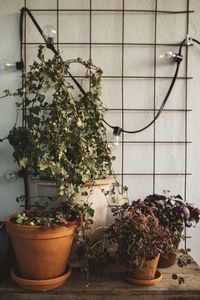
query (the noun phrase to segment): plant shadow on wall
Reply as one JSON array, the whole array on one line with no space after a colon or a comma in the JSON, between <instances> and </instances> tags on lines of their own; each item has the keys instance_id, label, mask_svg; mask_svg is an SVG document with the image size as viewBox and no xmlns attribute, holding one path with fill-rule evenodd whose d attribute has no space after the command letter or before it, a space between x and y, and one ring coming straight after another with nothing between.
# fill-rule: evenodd
<instances>
[{"instance_id":1,"label":"plant shadow on wall","mask_svg":"<svg viewBox=\"0 0 200 300\"><path fill-rule=\"evenodd\" d=\"M26 209L20 213L7 219L7 229L11 236L13 243L15 238L13 226L15 225L26 228L41 228L47 231L56 231L59 227L72 228L73 235L78 225L82 225L82 232L91 227L94 211L89 202L78 203L75 198L79 193L84 199L90 196L90 188L96 184L96 180L108 178L112 173L112 159L111 152L107 142L105 128L102 121L105 111L100 97L101 93L101 80L102 70L88 62L77 59L76 62L84 66L86 70L85 76L90 82L90 88L86 95L79 94L76 98L73 94L74 87L68 82L66 77L69 64L56 55L51 59L45 61L45 50L44 46L39 46L38 54L39 62L34 61L29 72L23 74L24 83L22 88L13 93L8 90L4 90L5 96L14 96L21 99L17 104L17 117L14 127L9 131L8 139L14 150L13 155L15 160L21 168L20 175L26 178L30 175L36 176L41 179L55 181L58 194L57 201L50 210L47 202L44 206L43 198L31 202L28 191L25 196L18 197L18 201L25 198ZM20 265L18 254L22 251L14 245L17 256L17 262L20 273L23 277L31 279L39 279L36 277L30 277ZM24 126L18 126L20 113L23 112ZM81 188L87 186L89 191L82 192ZM22 263L30 267L28 262L24 263L22 259ZM106 195L110 192L103 191ZM24 250L30 252L30 248Z\"/></svg>"}]
</instances>

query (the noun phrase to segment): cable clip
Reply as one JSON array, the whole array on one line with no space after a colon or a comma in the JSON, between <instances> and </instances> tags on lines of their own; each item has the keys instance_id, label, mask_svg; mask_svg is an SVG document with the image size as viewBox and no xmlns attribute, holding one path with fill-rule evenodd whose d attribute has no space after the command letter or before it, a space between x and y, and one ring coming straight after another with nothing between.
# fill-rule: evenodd
<instances>
[{"instance_id":1,"label":"cable clip","mask_svg":"<svg viewBox=\"0 0 200 300\"><path fill-rule=\"evenodd\" d=\"M188 46L192 44L192 38L188 33L186 36L186 45Z\"/></svg>"}]
</instances>

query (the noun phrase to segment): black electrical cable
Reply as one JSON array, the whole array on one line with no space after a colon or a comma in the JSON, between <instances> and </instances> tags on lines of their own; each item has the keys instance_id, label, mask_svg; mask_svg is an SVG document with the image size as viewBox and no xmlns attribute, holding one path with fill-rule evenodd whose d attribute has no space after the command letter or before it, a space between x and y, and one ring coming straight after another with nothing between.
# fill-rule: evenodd
<instances>
[{"instance_id":1,"label":"black electrical cable","mask_svg":"<svg viewBox=\"0 0 200 300\"><path fill-rule=\"evenodd\" d=\"M165 97L162 103L158 112L152 121L144 127L140 129L133 131L126 130L122 129L121 132L132 134L140 132L146 129L152 125L160 115L162 112L165 106L170 95L174 85L177 78L178 73L181 61L182 61L182 58L179 58L181 59L177 61L177 65L175 73L169 88ZM179 55L181 56L181 51Z\"/></svg>"},{"instance_id":2,"label":"black electrical cable","mask_svg":"<svg viewBox=\"0 0 200 300\"><path fill-rule=\"evenodd\" d=\"M26 11L36 27L43 38L46 44L47 48L48 48L53 51L54 54L58 56L63 62L63 60L58 51L57 51L52 43L48 41L48 39L44 34L41 28L28 8L24 7L21 9L20 22L20 35L21 53L21 62L22 60L22 48L23 42L22 44L23 34L23 20L24 12ZM86 92L84 90L78 82L74 77L68 70L67 72L70 77L74 82L83 94L85 96L87 96Z\"/></svg>"},{"instance_id":3,"label":"black electrical cable","mask_svg":"<svg viewBox=\"0 0 200 300\"><path fill-rule=\"evenodd\" d=\"M175 73L169 88L165 97L162 103L158 112L152 121L142 128L137 130L132 131L126 130L122 128L115 126L117 127L109 126L114 129L114 132L112 132L116 135L120 135L121 132L132 134L138 133L145 130L146 129L152 125L160 115L162 112L165 106L173 88L177 77L180 65L181 62L183 57L182 56L182 49L184 42L185 44L185 38L181 43L179 47L179 51L178 54L175 55L173 59L175 60L177 64ZM106 122L108 126L110 125Z\"/></svg>"},{"instance_id":4,"label":"black electrical cable","mask_svg":"<svg viewBox=\"0 0 200 300\"><path fill-rule=\"evenodd\" d=\"M182 61L182 47L186 40L184 39L181 43L179 48L179 52L173 57L174 61L176 61L177 64L175 73L169 88L165 97L162 103L158 112L152 121L148 124L142 128L137 130L133 131L126 130L117 126L113 126L109 124L106 120L103 119L103 122L108 126L114 130L113 134L118 135L122 132L132 134L140 132L146 129L152 125L160 115L162 112L165 106L173 88L177 77L181 61ZM20 23L20 29L21 49L21 62L22 60L22 45L23 25L23 16L25 11L26 11L32 20L34 24L37 28L43 38L45 42L47 47L53 51L55 55L59 56L62 60L62 58L59 53L55 48L53 44L54 43L49 43L38 23L36 21L31 12L25 7L24 6L21 10ZM67 71L69 76L74 82L85 97L87 97L87 94L82 87L74 77L69 71ZM200 44L196 39L191 39L196 43Z\"/></svg>"},{"instance_id":5,"label":"black electrical cable","mask_svg":"<svg viewBox=\"0 0 200 300\"><path fill-rule=\"evenodd\" d=\"M190 39L200 45L200 41L197 40L193 38Z\"/></svg>"},{"instance_id":6,"label":"black electrical cable","mask_svg":"<svg viewBox=\"0 0 200 300\"><path fill-rule=\"evenodd\" d=\"M140 132L146 129L154 123L161 113L170 95L176 80L178 73L181 61L182 61L182 54L181 56L182 47L186 40L184 39L180 45L178 54L177 54L172 58L176 61L177 65L175 73L167 93L162 103L158 112L154 118L149 124L142 128L138 130L134 131L129 131L119 127L110 125L107 121L103 119L103 122L108 126L114 130L114 134L119 136L121 132L129 133L131 134ZM49 37L45 36L41 28L30 11L30 10L25 7L24 6L21 10L20 19L20 47L21 45L20 51L21 61L16 64L17 69L21 69L23 74L24 70L22 54L23 46L23 17L25 12L27 12L32 21L45 41L47 48L48 48L64 62L58 51L55 48L53 44L53 40L47 38ZM25 191L26 198L25 205L25 209L27 209L29 205L28 179L27 175L26 173L24 177ZM87 97L87 93L85 91L79 83L69 71L67 70L68 74L84 96ZM189 39L199 44L200 44L198 40L194 39ZM24 109L23 108L23 113L26 113ZM23 119L24 121L24 116Z\"/></svg>"}]
</instances>

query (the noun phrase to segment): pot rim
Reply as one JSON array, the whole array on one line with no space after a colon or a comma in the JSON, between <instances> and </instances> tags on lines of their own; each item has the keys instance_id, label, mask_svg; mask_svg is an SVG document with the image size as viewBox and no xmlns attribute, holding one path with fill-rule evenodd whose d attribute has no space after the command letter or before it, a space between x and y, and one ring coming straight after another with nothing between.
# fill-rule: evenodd
<instances>
[{"instance_id":1,"label":"pot rim","mask_svg":"<svg viewBox=\"0 0 200 300\"><path fill-rule=\"evenodd\" d=\"M73 235L78 226L76 222L76 221L71 222L71 226L67 227L67 226L61 224L59 225L54 225L57 226L53 229L49 228L43 230L43 226L37 226L39 225L34 226L19 224L9 221L17 215L11 215L6 218L6 229L7 231L11 236L14 235L18 238L25 238L25 235L27 239L47 239L58 238L63 237L67 235Z\"/></svg>"},{"instance_id":2,"label":"pot rim","mask_svg":"<svg viewBox=\"0 0 200 300\"><path fill-rule=\"evenodd\" d=\"M104 185L108 185L112 184L116 182L116 179L113 177L109 177L105 179L101 179L95 180L95 182L94 186ZM45 186L56 186L56 183L53 181L43 180L36 178L32 178L32 182L38 185ZM86 184L86 186L91 186L93 185L91 181L87 181Z\"/></svg>"}]
</instances>

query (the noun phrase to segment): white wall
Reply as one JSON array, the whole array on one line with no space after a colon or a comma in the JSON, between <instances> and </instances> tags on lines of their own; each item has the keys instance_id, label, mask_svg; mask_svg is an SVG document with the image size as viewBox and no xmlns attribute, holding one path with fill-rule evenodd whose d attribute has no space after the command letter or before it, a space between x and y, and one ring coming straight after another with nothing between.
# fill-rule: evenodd
<instances>
[{"instance_id":1,"label":"white wall","mask_svg":"<svg viewBox=\"0 0 200 300\"><path fill-rule=\"evenodd\" d=\"M185 141L185 112L165 112L158 119L155 126L133 136L124 135L124 141L149 141L149 143L125 143L112 151L118 157L114 165L115 173L153 173L154 163L156 173L185 173L185 144L155 144L155 158L153 158L154 148L153 142L155 129L155 141ZM188 75L193 77L193 80L188 80L188 105L193 111L188 113L188 139L193 143L188 145L187 161L187 172L191 172L193 176L187 176L186 187L186 200L200 206L200 187L199 183L200 175L200 137L198 128L200 124L199 117L200 105L199 100L200 84L200 46L189 47L189 54ZM19 10L23 5L25 1L0 0L0 32L2 41L0 51L0 59L5 58L19 60ZM17 205L15 201L16 195L23 194L23 182L20 178L14 183L6 183L3 176L7 170L17 170L17 166L13 165L11 148L6 141L0 147L0 219L3 220L8 215L16 211ZM122 43L122 17L120 12L94 12L92 16L92 42ZM89 12L60 12L59 17L59 42L89 42ZM124 46L124 75L147 76L153 76L154 50L153 46ZM137 108L152 109L154 105L153 79L124 79L124 109L130 109ZM154 43L154 14L125 13L125 43ZM186 14L174 15L158 14L157 25L157 43L180 43L186 35ZM93 62L102 67L105 75L121 75L122 46L103 46L97 45L92 47L92 54ZM111 124L122 126L122 90L121 79L103 79L103 100L108 108L118 108L120 111L110 111L106 118ZM131 200L143 197L153 192L153 175L123 175L123 182L129 186L129 195ZM165 175L156 175L155 180L155 192L162 193L163 189L169 189L174 193L184 195L185 175L173 176ZM0 100L0 137L4 137L14 122L15 110L14 99ZM125 110L123 117L126 129L139 129L153 119L153 112L134 112ZM184 80L177 80L175 87L166 106L169 109L185 109L186 89ZM87 60L89 56L89 45L61 45L60 49L64 59L80 57ZM196 11L190 16L189 25L191 35L200 40L200 2L196 0L190 0L190 9ZM7 88L12 90L20 86L20 72L0 73L0 90ZM158 0L158 10L186 10L186 0ZM155 0L125 0L125 9L155 9ZM41 27L50 23L57 27L57 13L53 12L33 12ZM155 103L157 109L161 103L170 83L169 79L157 79L156 84L156 94ZM92 0L92 8L99 8L122 9L122 0ZM157 59L156 76L172 76L175 69L175 64L163 62ZM198 237L200 230L200 225L197 229L187 233L193 235L193 239L188 239L188 246L192 246L192 255L200 263L198 251L200 244ZM59 0L59 8L89 8L89 0ZM56 0L27 0L27 7L32 9L37 8L56 8ZM28 17L27 18L27 42L42 42L41 38ZM27 65L35 58L37 51L36 45L26 45ZM177 51L177 47L158 46L156 55L172 50ZM185 58L181 66L179 76L185 76ZM76 68L71 70L73 74L80 74L80 70ZM112 136L112 132L108 128L108 135ZM122 158L122 146L124 155Z\"/></svg>"},{"instance_id":2,"label":"white wall","mask_svg":"<svg viewBox=\"0 0 200 300\"><path fill-rule=\"evenodd\" d=\"M20 57L19 25L19 11L23 4L23 1L4 1L0 0L0 34L1 38L0 59L8 59L11 61L18 61ZM23 180L19 179L15 182L9 183L4 180L4 174L9 170L18 170L18 166L13 164L12 149L7 140L3 143L0 143L0 219L3 220L9 215L13 213L18 209L18 205L15 200L17 195L23 194ZM8 98L5 100L0 100L0 138L5 137L14 124L15 120L15 98ZM20 86L21 82L20 78L21 72L14 71L16 72L0 72L0 95L6 89L14 90Z\"/></svg>"}]
</instances>

